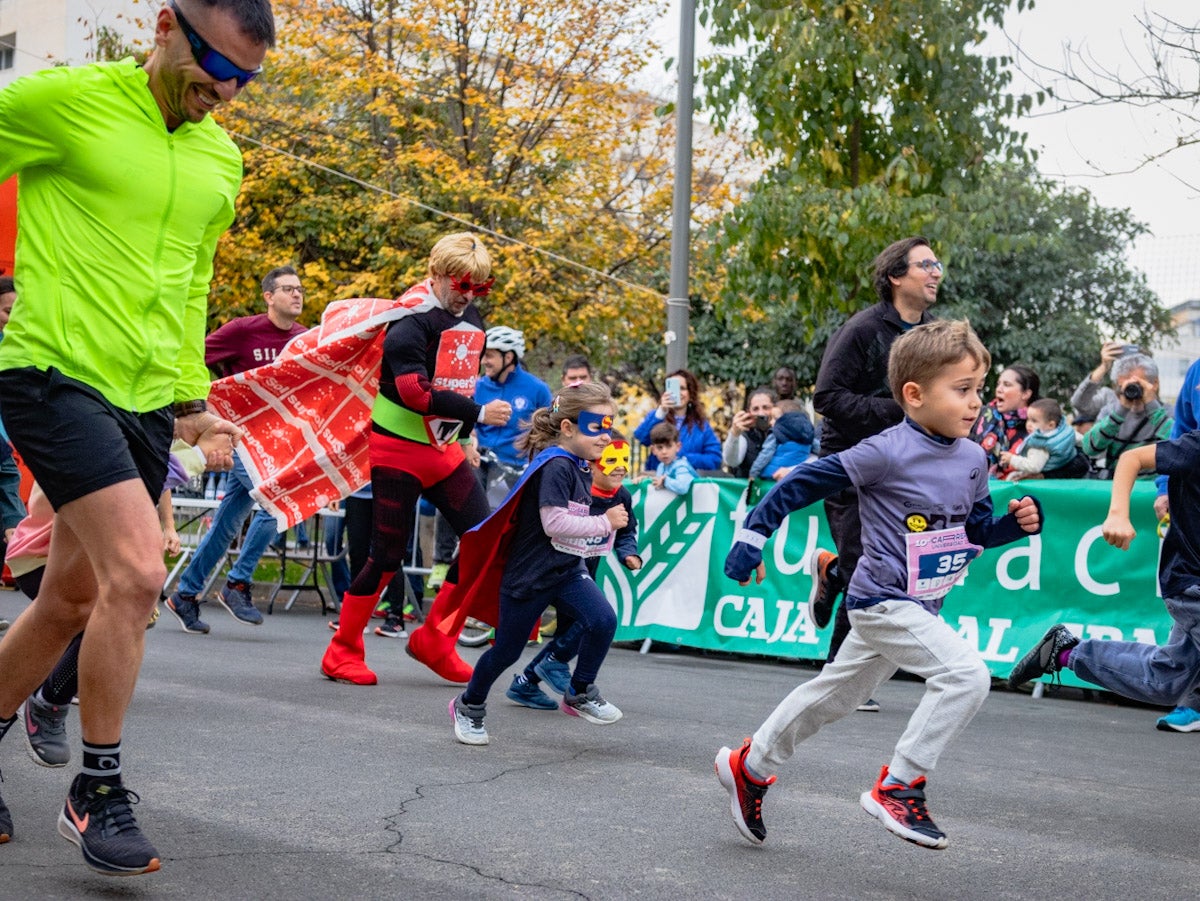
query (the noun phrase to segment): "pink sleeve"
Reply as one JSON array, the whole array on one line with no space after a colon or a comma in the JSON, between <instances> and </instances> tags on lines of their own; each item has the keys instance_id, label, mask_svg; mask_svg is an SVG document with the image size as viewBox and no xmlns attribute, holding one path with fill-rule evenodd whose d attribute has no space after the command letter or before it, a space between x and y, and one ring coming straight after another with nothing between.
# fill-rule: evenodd
<instances>
[{"instance_id":1,"label":"pink sleeve","mask_svg":"<svg viewBox=\"0 0 1200 901\"><path fill-rule=\"evenodd\" d=\"M574 516L565 508L550 506L540 507L540 516L542 527L547 536L554 538L573 538L606 536L612 531L612 526L607 516Z\"/></svg>"}]
</instances>

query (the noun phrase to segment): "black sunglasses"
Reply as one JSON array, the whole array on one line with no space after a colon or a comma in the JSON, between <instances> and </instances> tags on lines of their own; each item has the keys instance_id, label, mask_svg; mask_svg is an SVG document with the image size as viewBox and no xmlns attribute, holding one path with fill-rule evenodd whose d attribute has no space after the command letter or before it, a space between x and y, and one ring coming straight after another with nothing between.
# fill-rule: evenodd
<instances>
[{"instance_id":1,"label":"black sunglasses","mask_svg":"<svg viewBox=\"0 0 1200 901\"><path fill-rule=\"evenodd\" d=\"M182 31L190 46L193 57L200 68L217 81L225 81L235 78L238 89L242 88L262 72L261 66L251 71L238 66L211 46L194 28L186 19L173 0L169 4L174 13Z\"/></svg>"}]
</instances>

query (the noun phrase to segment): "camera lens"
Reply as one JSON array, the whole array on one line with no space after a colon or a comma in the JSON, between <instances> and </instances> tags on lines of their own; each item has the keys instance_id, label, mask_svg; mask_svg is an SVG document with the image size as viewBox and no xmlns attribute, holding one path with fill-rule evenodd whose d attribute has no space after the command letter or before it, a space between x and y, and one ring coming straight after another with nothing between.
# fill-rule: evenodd
<instances>
[{"instance_id":1,"label":"camera lens","mask_svg":"<svg viewBox=\"0 0 1200 901\"><path fill-rule=\"evenodd\" d=\"M1123 396L1128 400L1133 401L1137 401L1142 399L1144 394L1142 385L1136 382L1132 382L1125 385L1122 391Z\"/></svg>"}]
</instances>

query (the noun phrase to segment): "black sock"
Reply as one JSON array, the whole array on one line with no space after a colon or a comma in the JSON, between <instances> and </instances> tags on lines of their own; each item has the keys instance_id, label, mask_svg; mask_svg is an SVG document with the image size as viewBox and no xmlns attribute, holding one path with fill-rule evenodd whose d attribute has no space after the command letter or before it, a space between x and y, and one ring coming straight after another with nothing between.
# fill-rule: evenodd
<instances>
[{"instance_id":1,"label":"black sock","mask_svg":"<svg viewBox=\"0 0 1200 901\"><path fill-rule=\"evenodd\" d=\"M84 740L82 744L83 751L82 774L89 779L102 779L109 782L121 783L121 763L120 759L121 749L120 741L112 745L94 744Z\"/></svg>"},{"instance_id":2,"label":"black sock","mask_svg":"<svg viewBox=\"0 0 1200 901\"><path fill-rule=\"evenodd\" d=\"M575 695L585 695L591 683L581 682L574 674L571 678L570 683L571 690Z\"/></svg>"}]
</instances>

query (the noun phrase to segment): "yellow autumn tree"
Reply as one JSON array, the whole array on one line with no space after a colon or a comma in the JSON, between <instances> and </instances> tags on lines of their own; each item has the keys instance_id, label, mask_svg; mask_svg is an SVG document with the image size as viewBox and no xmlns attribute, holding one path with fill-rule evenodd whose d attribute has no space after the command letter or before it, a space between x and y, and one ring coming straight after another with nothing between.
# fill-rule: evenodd
<instances>
[{"instance_id":1,"label":"yellow autumn tree","mask_svg":"<svg viewBox=\"0 0 1200 901\"><path fill-rule=\"evenodd\" d=\"M264 72L220 117L245 150L246 174L236 223L220 244L215 282L215 322L258 309L258 280L267 269L288 261L301 268L309 289L311 321L329 300L360 295L393 296L423 276L428 251L438 236L471 224L514 239L485 239L495 258L496 288L481 305L489 321L524 328L535 347L534 366L551 366L571 351L584 350L605 367L619 360L623 343L648 339L661 328L669 249L674 121L655 111L657 101L631 86L657 52L645 33L662 9L646 0L480 0L473 2L388 0L275 0L279 39ZM726 207L728 144L698 154L693 226L698 231Z\"/></svg>"}]
</instances>

